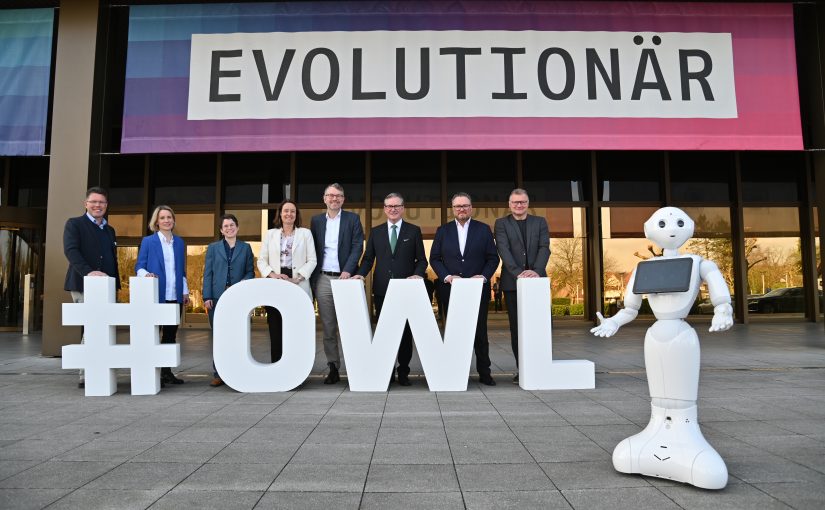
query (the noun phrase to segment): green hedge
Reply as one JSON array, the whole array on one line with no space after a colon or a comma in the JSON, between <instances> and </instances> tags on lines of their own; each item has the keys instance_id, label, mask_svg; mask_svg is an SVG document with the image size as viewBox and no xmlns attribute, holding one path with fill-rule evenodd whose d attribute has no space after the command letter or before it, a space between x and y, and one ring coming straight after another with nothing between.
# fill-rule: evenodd
<instances>
[{"instance_id":1,"label":"green hedge","mask_svg":"<svg viewBox=\"0 0 825 510\"><path fill-rule=\"evenodd\" d=\"M570 306L570 308L569 315L578 316L583 316L584 314L584 304L579 303L581 304L574 304Z\"/></svg>"},{"instance_id":2,"label":"green hedge","mask_svg":"<svg viewBox=\"0 0 825 510\"><path fill-rule=\"evenodd\" d=\"M552 305L560 305L569 306L571 303L571 299L569 298L552 298Z\"/></svg>"}]
</instances>

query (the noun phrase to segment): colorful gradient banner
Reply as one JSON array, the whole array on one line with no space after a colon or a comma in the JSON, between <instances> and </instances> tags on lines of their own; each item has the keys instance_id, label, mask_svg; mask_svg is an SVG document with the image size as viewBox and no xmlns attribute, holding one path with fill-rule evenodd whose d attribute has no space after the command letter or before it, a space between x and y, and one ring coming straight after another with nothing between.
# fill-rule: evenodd
<instances>
[{"instance_id":1,"label":"colorful gradient banner","mask_svg":"<svg viewBox=\"0 0 825 510\"><path fill-rule=\"evenodd\" d=\"M13 9L0 11L0 155L44 155L51 69L52 43L54 9Z\"/></svg>"},{"instance_id":2,"label":"colorful gradient banner","mask_svg":"<svg viewBox=\"0 0 825 510\"><path fill-rule=\"evenodd\" d=\"M121 152L192 152L352 150L609 149L646 150L802 150L791 4L736 4L608 2L433 2L324 2L142 6L131 7ZM396 62L387 62L405 48L408 69L419 70L419 50L426 41L430 48L431 89L419 88L421 77L410 70L408 91L398 87ZM456 56L456 42L488 40L481 53Z\"/></svg>"}]
</instances>

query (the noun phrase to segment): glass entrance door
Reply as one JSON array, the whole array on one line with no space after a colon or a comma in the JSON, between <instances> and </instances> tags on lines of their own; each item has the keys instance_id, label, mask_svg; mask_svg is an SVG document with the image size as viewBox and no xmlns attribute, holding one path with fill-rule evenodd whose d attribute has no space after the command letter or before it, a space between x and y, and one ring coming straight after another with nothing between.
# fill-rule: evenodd
<instances>
[{"instance_id":1,"label":"glass entrance door","mask_svg":"<svg viewBox=\"0 0 825 510\"><path fill-rule=\"evenodd\" d=\"M0 330L13 331L22 331L23 327L25 286L25 274L33 274L33 289L30 312L32 319L31 328L39 329L41 322L41 308L38 288L42 288L42 283L39 279L43 242L41 229L7 226L0 226Z\"/></svg>"}]
</instances>

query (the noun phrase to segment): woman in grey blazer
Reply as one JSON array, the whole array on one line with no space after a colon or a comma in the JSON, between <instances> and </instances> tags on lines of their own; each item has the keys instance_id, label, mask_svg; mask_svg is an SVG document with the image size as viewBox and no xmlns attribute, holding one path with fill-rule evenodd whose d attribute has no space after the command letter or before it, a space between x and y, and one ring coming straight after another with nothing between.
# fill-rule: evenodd
<instances>
[{"instance_id":1,"label":"woman in grey blazer","mask_svg":"<svg viewBox=\"0 0 825 510\"><path fill-rule=\"evenodd\" d=\"M207 311L211 327L213 321L215 305L224 291L230 286L243 280L254 278L253 254L249 244L237 239L239 229L238 220L234 214L226 214L221 217L221 223L220 232L224 239L211 243L207 248L204 271L203 284L203 294L204 306ZM213 364L214 378L210 385L214 387L221 386L223 383Z\"/></svg>"}]
</instances>

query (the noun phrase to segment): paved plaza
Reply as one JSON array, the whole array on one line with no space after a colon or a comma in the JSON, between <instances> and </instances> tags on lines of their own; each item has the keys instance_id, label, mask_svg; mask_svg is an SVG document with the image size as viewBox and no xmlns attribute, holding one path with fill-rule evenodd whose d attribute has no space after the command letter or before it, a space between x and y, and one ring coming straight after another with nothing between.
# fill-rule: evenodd
<instances>
[{"instance_id":1,"label":"paved plaza","mask_svg":"<svg viewBox=\"0 0 825 510\"><path fill-rule=\"evenodd\" d=\"M646 426L650 411L642 351L645 324L628 325L610 340L591 338L583 321L557 321L554 325L554 356L558 359L588 359L596 362L596 389L578 391L525 391L510 383L515 368L503 314L491 319L491 354L497 387L480 386L472 374L467 393L429 393L416 358L411 387L391 386L387 393L352 393L342 384L323 386L324 359L320 343L312 376L294 392L243 395L226 387L212 388L209 330L181 330L182 364L178 373L187 384L165 387L158 396L130 396L127 372L119 376L119 393L109 397L84 397L75 372L60 370L60 359L40 357L40 336L0 333L0 508L172 508L176 509L321 508L547 509L698 508L825 508L825 330L824 325L798 322L740 325L723 334L707 334L708 323L695 322L703 345L699 414L705 436L726 461L731 476L726 490L708 491L659 479L615 473L610 455L617 442ZM255 330L253 352L259 360L266 358L265 330Z\"/></svg>"}]
</instances>

